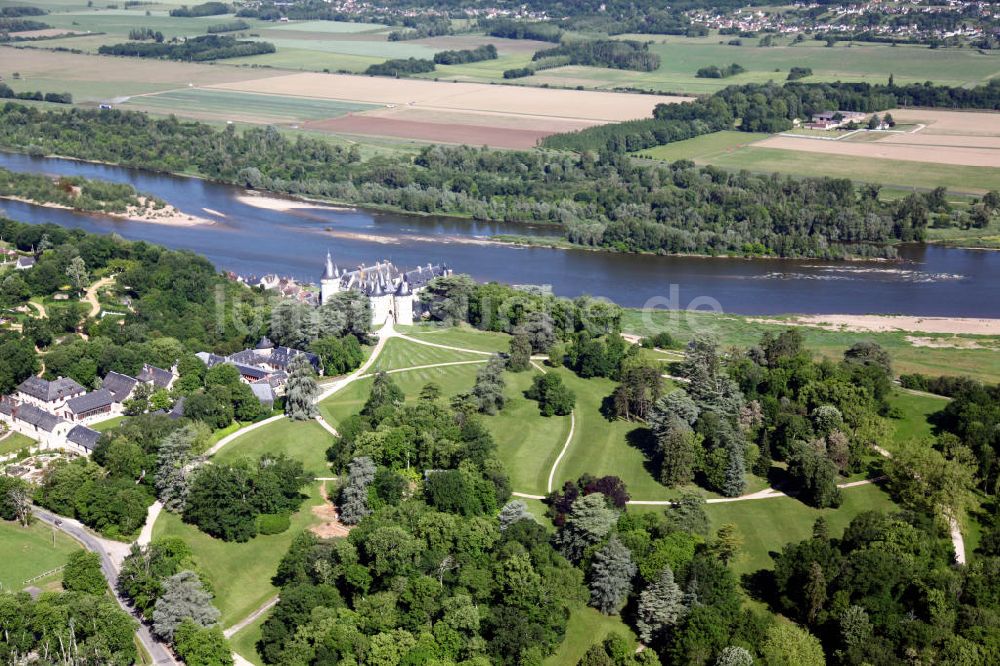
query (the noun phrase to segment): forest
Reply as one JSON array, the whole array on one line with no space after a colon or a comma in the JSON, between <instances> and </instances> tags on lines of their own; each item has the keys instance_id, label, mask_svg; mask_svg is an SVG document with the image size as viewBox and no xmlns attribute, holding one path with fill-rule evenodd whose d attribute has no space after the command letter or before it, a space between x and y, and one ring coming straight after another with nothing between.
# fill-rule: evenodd
<instances>
[{"instance_id":1,"label":"forest","mask_svg":"<svg viewBox=\"0 0 1000 666\"><path fill-rule=\"evenodd\" d=\"M170 10L169 15L175 17L202 17L227 14L233 11L232 6L222 2L206 2L206 3L195 5L190 7L186 6Z\"/></svg>"},{"instance_id":2,"label":"forest","mask_svg":"<svg viewBox=\"0 0 1000 666\"><path fill-rule=\"evenodd\" d=\"M272 128L215 129L203 123L151 118L136 112L74 110L66 114L27 108L9 103L0 108L0 144L38 154L59 154L173 172L197 171L204 176L265 190L322 196L357 205L372 205L414 212L440 213L508 222L537 222L555 225L570 243L627 252L686 253L797 257L892 256L891 242L922 239L924 230L938 215L976 226L990 219L997 199L987 196L966 211L953 209L941 192L915 193L897 201L880 201L877 187L858 187L847 180L825 178L807 179L734 173L681 161L671 165L639 163L629 157L611 154L499 151L479 148L436 146L424 148L412 163L404 158L362 161L359 151L300 136L290 140ZM678 114L694 116L680 125L696 132L705 112L714 114L716 126L731 121L732 108L720 98L712 97L705 108L678 104ZM595 191L590 185L597 180L607 185Z\"/></svg>"},{"instance_id":3,"label":"forest","mask_svg":"<svg viewBox=\"0 0 1000 666\"><path fill-rule=\"evenodd\" d=\"M232 36L213 34L189 38L183 41L155 42L150 43L140 42L130 42L100 46L98 52L104 55L110 55L165 59L196 62L248 56L275 52L275 46L268 42L260 41L238 40Z\"/></svg>"},{"instance_id":4,"label":"forest","mask_svg":"<svg viewBox=\"0 0 1000 666\"><path fill-rule=\"evenodd\" d=\"M448 50L439 52L434 55L434 64L448 65L461 64L497 59L498 55L496 48L493 44L487 44L474 49Z\"/></svg>"},{"instance_id":5,"label":"forest","mask_svg":"<svg viewBox=\"0 0 1000 666\"><path fill-rule=\"evenodd\" d=\"M132 208L144 208L148 205L163 206L163 202L140 194L129 184L117 184L78 177L62 177L55 179L45 175L20 173L0 168L0 197L17 197L43 204L54 204L88 212L123 213Z\"/></svg>"},{"instance_id":6,"label":"forest","mask_svg":"<svg viewBox=\"0 0 1000 666\"><path fill-rule=\"evenodd\" d=\"M373 76L387 76L394 77L405 76L411 74L431 72L435 70L435 60L411 58L405 59L391 59L381 63L371 65L365 70L365 74Z\"/></svg>"}]
</instances>

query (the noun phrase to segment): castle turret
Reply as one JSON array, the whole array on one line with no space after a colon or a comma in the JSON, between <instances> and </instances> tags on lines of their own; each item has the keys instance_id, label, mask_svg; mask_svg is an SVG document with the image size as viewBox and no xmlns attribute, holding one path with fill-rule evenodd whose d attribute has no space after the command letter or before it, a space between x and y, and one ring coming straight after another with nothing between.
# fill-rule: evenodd
<instances>
[{"instance_id":1,"label":"castle turret","mask_svg":"<svg viewBox=\"0 0 1000 666\"><path fill-rule=\"evenodd\" d=\"M324 272L321 281L321 303L326 301L340 291L340 280L339 271L333 264L331 254L327 252Z\"/></svg>"}]
</instances>

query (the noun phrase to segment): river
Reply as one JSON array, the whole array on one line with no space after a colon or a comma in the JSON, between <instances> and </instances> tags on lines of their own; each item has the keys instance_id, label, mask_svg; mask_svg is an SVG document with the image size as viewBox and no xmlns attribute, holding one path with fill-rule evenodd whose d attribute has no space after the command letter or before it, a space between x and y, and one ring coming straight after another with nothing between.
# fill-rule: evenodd
<instances>
[{"instance_id":1,"label":"river","mask_svg":"<svg viewBox=\"0 0 1000 666\"><path fill-rule=\"evenodd\" d=\"M628 307L720 307L724 311L745 314L886 313L933 316L1000 317L997 278L1000 274L1000 253L919 245L902 246L900 262L839 262L673 257L511 246L486 242L492 234L552 235L552 228L484 223L458 219L330 208L306 209L282 212L254 207L236 200L243 190L222 184L126 168L0 152L0 166L16 171L79 176L133 184L139 191L156 195L189 214L216 220L211 226L179 227L130 221L0 200L0 209L13 219L31 223L47 222L192 250L207 257L220 269L247 275L280 274L317 282L327 250L342 268L387 258L402 267L439 262L482 281L550 285L556 294L570 297L586 294L604 297Z\"/></svg>"}]
</instances>

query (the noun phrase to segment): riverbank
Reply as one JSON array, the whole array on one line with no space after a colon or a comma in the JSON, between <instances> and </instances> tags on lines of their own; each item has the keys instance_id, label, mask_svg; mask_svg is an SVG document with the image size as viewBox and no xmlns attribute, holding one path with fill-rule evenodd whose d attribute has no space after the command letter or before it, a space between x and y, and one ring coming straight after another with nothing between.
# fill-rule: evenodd
<instances>
[{"instance_id":1,"label":"riverbank","mask_svg":"<svg viewBox=\"0 0 1000 666\"><path fill-rule=\"evenodd\" d=\"M64 210L86 214L101 215L119 219L155 224L183 227L210 225L216 223L209 219L188 214L181 211L170 204L166 204L158 208L149 203L145 198L140 198L141 205L129 206L125 212L119 212L88 210L52 202L43 202L12 195L0 195L0 199L14 201L44 208Z\"/></svg>"},{"instance_id":2,"label":"riverbank","mask_svg":"<svg viewBox=\"0 0 1000 666\"><path fill-rule=\"evenodd\" d=\"M262 209L280 212L285 212L302 209L326 209L340 211L348 211L357 210L351 207L341 206L302 197L290 198L282 198L261 193L247 189L246 193L235 197L238 202L251 206Z\"/></svg>"},{"instance_id":3,"label":"riverbank","mask_svg":"<svg viewBox=\"0 0 1000 666\"><path fill-rule=\"evenodd\" d=\"M769 323L819 328L832 331L883 333L899 332L956 335L969 335L1000 336L1000 319L987 318L939 317L926 317L895 315L862 315L835 314L831 315L803 315L775 318L752 318L747 320L759 323Z\"/></svg>"}]
</instances>

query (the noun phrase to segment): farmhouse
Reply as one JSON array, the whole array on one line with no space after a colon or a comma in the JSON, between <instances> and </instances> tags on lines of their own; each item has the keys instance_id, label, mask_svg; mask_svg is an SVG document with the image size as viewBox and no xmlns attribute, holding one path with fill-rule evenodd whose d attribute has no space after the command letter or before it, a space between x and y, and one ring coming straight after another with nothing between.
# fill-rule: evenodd
<instances>
[{"instance_id":1,"label":"farmhouse","mask_svg":"<svg viewBox=\"0 0 1000 666\"><path fill-rule=\"evenodd\" d=\"M72 422L90 422L103 419L110 416L116 404L112 393L107 389L103 388L66 401L65 407L58 413L63 417Z\"/></svg>"},{"instance_id":2,"label":"farmhouse","mask_svg":"<svg viewBox=\"0 0 1000 666\"><path fill-rule=\"evenodd\" d=\"M16 401L32 404L40 408L53 412L65 405L66 401L83 395L87 391L73 379L60 377L53 381L49 381L32 375L18 386L15 395Z\"/></svg>"},{"instance_id":3,"label":"farmhouse","mask_svg":"<svg viewBox=\"0 0 1000 666\"><path fill-rule=\"evenodd\" d=\"M333 262L331 256L327 253L325 269L321 279L321 303L343 291L356 290L368 297L371 305L373 325L381 325L391 318L396 324L413 324L415 308L419 302L416 297L432 278L450 275L452 271L445 265L433 265L429 263L409 271L402 271L389 261L378 262L373 266L362 265L354 269L341 271Z\"/></svg>"},{"instance_id":4,"label":"farmhouse","mask_svg":"<svg viewBox=\"0 0 1000 666\"><path fill-rule=\"evenodd\" d=\"M812 129L834 129L853 122L860 122L866 118L867 114L858 112L846 111L824 111L813 115L810 122L805 126Z\"/></svg>"},{"instance_id":5,"label":"farmhouse","mask_svg":"<svg viewBox=\"0 0 1000 666\"><path fill-rule=\"evenodd\" d=\"M293 359L303 354L319 375L322 373L319 357L313 353L283 346L275 346L267 337L262 337L254 349L246 349L227 356L223 356L207 352L199 352L195 355L209 368L225 363L233 365L239 372L242 380L250 385L262 404L273 404L274 396L281 393L288 378L287 370Z\"/></svg>"}]
</instances>

